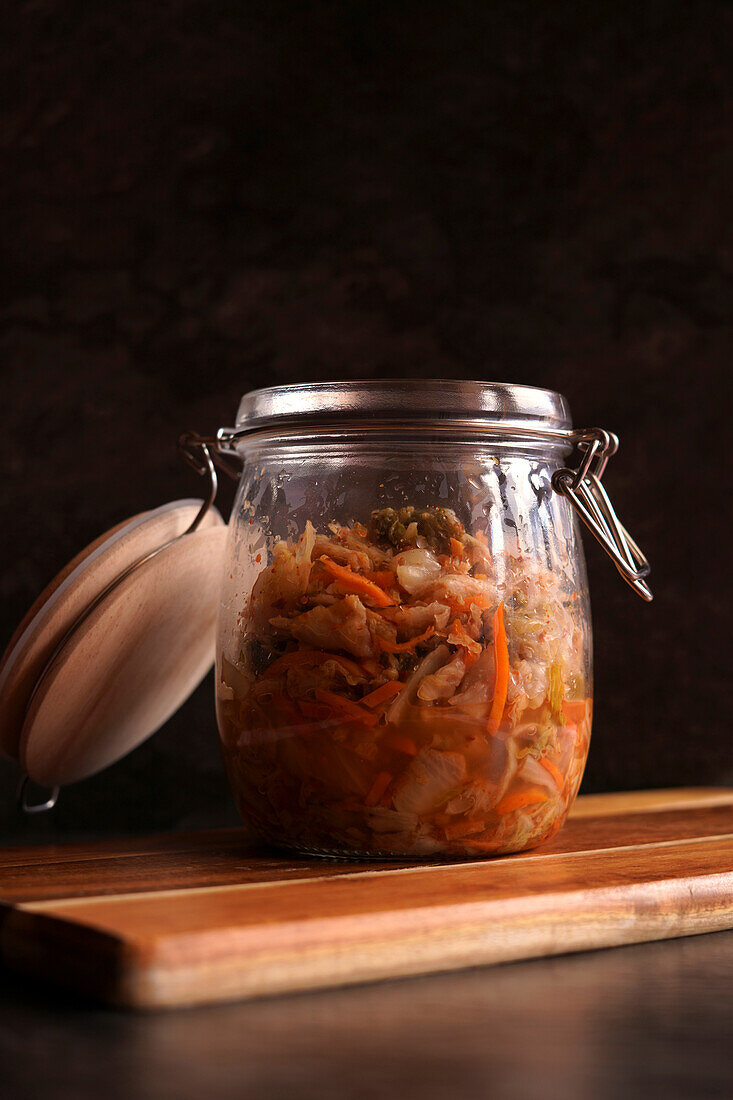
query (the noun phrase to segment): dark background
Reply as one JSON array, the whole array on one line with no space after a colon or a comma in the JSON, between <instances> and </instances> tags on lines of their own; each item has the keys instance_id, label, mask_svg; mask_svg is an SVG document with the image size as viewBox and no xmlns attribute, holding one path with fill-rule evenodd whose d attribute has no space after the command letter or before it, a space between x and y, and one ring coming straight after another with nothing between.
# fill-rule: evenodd
<instances>
[{"instance_id":1,"label":"dark background","mask_svg":"<svg viewBox=\"0 0 733 1100\"><path fill-rule=\"evenodd\" d=\"M609 427L623 440L605 478L622 518L652 559L655 603L647 607L623 584L601 550L587 542L596 634L596 721L584 790L732 782L733 764L729 728L730 629L728 455L733 257L732 12L726 3L554 4L207 2L82 4L37 1L4 6L0 42L3 100L0 235L3 251L1 379L2 644L44 583L82 546L123 518L199 488L175 453L178 433L231 423L240 394L251 388L290 381L385 376L446 376L522 382L559 389L569 397L577 425ZM55 815L25 821L14 811L15 766L0 762L0 834L10 840L233 822L217 745L210 680L159 734L109 772L65 791Z\"/></svg>"}]
</instances>

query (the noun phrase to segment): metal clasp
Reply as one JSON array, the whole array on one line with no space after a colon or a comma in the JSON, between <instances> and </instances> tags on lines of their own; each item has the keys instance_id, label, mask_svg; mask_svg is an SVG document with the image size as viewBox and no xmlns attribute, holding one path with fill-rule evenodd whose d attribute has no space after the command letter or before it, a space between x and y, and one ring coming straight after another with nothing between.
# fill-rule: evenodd
<instances>
[{"instance_id":1,"label":"metal clasp","mask_svg":"<svg viewBox=\"0 0 733 1100\"><path fill-rule=\"evenodd\" d=\"M234 481L238 481L242 469L229 459L237 453L230 444L241 434L232 429L220 428L215 436L202 436L192 430L180 435L178 446L180 452L188 464L199 474L208 474L210 489L216 485L216 476L214 465Z\"/></svg>"},{"instance_id":2,"label":"metal clasp","mask_svg":"<svg viewBox=\"0 0 733 1100\"><path fill-rule=\"evenodd\" d=\"M45 801L41 802L31 803L28 800L28 785L30 781L27 774L23 774L19 783L17 794L17 803L25 814L30 815L44 813L54 808L58 801L60 790L59 786L53 787Z\"/></svg>"},{"instance_id":3,"label":"metal clasp","mask_svg":"<svg viewBox=\"0 0 733 1100\"><path fill-rule=\"evenodd\" d=\"M581 519L608 553L622 577L646 602L651 602L654 596L645 580L650 571L650 565L642 551L621 523L601 482L608 460L618 449L619 441L617 436L602 429L594 429L577 435L577 447L582 456L578 469L562 468L553 473L552 484L557 493L568 498Z\"/></svg>"}]
</instances>

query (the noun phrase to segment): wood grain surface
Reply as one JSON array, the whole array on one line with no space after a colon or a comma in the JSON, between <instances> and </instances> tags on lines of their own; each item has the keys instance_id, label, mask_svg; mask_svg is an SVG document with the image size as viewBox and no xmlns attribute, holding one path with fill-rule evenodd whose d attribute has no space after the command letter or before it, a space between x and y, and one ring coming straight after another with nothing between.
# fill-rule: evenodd
<instances>
[{"instance_id":1,"label":"wood grain surface","mask_svg":"<svg viewBox=\"0 0 733 1100\"><path fill-rule=\"evenodd\" d=\"M59 982L109 1002L144 1008L185 1005L423 973L698 933L733 927L733 790L685 790L582 797L563 831L544 848L499 859L446 864L362 863L287 858L256 850L239 829L79 845L0 850L0 954L8 967Z\"/></svg>"}]
</instances>

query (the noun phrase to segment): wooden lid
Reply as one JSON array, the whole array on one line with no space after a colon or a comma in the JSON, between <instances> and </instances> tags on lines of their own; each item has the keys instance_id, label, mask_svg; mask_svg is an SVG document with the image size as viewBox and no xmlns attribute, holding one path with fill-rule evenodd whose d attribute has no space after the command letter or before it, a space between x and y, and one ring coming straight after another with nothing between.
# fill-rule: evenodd
<instances>
[{"instance_id":1,"label":"wooden lid","mask_svg":"<svg viewBox=\"0 0 733 1100\"><path fill-rule=\"evenodd\" d=\"M178 501L135 517L111 530L78 555L43 592L13 636L0 665L0 749L18 758L32 780L50 786L67 784L90 775L116 761L153 733L189 696L214 662L214 635L226 528L218 511L210 508L197 531L184 535L202 505L200 501ZM156 552L103 595L107 587L138 561Z\"/></svg>"}]
</instances>

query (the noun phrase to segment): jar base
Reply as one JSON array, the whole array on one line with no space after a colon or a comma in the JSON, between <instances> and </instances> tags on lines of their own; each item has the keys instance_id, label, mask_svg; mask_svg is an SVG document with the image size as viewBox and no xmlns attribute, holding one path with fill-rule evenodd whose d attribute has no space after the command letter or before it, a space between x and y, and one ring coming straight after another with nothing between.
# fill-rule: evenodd
<instances>
[{"instance_id":1,"label":"jar base","mask_svg":"<svg viewBox=\"0 0 733 1100\"><path fill-rule=\"evenodd\" d=\"M345 862L365 864L372 863L418 866L429 864L448 864L462 862L479 862L498 859L532 850L548 842L550 837L520 849L490 852L466 851L439 851L431 853L410 854L384 850L377 850L367 853L352 849L335 847L331 848L274 841L268 838L262 837L262 843L280 853L307 859L318 859L327 862Z\"/></svg>"}]
</instances>

